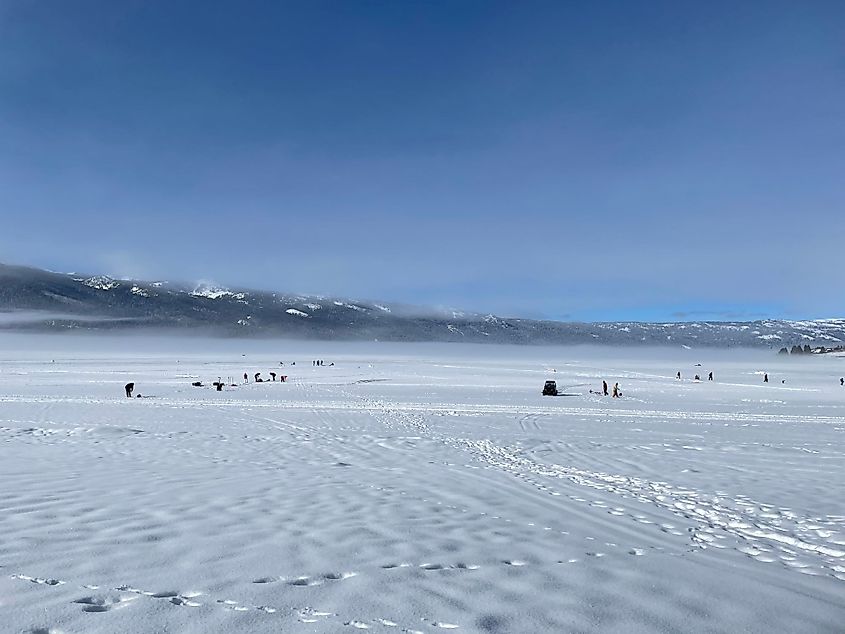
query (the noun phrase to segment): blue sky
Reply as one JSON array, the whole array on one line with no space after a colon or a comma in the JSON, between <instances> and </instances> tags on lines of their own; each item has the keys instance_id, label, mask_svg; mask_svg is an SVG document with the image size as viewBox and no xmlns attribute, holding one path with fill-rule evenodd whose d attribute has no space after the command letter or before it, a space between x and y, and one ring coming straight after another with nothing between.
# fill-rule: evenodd
<instances>
[{"instance_id":1,"label":"blue sky","mask_svg":"<svg viewBox=\"0 0 845 634\"><path fill-rule=\"evenodd\" d=\"M508 315L568 319L692 319L841 316L845 311L842 247L845 225L845 4L838 2L303 2L6 1L0 11L0 261L82 272L187 280L465 308Z\"/></svg>"}]
</instances>

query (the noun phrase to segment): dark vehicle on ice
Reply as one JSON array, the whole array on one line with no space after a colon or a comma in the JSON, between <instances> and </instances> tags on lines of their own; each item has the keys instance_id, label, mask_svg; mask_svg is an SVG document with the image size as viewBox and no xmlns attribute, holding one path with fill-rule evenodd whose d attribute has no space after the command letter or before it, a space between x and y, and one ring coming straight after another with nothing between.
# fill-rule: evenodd
<instances>
[{"instance_id":1,"label":"dark vehicle on ice","mask_svg":"<svg viewBox=\"0 0 845 634\"><path fill-rule=\"evenodd\" d=\"M559 395L556 385L556 381L549 380L545 382L543 389L542 395L547 396L555 396Z\"/></svg>"}]
</instances>

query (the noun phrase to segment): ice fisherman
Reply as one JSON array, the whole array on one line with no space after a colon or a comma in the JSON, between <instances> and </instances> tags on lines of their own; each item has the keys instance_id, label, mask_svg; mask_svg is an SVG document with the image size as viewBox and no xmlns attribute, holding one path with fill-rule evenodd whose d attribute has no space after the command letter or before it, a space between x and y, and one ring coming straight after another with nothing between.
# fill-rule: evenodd
<instances>
[{"instance_id":1,"label":"ice fisherman","mask_svg":"<svg viewBox=\"0 0 845 634\"><path fill-rule=\"evenodd\" d=\"M677 380L681 380L681 373L682 372L678 371L676 376Z\"/></svg>"},{"instance_id":2,"label":"ice fisherman","mask_svg":"<svg viewBox=\"0 0 845 634\"><path fill-rule=\"evenodd\" d=\"M620 395L619 388L619 384L617 381L614 385L612 393L612 397L617 399Z\"/></svg>"},{"instance_id":3,"label":"ice fisherman","mask_svg":"<svg viewBox=\"0 0 845 634\"><path fill-rule=\"evenodd\" d=\"M769 381L768 374L766 373L764 373L764 383L768 383Z\"/></svg>"},{"instance_id":4,"label":"ice fisherman","mask_svg":"<svg viewBox=\"0 0 845 634\"><path fill-rule=\"evenodd\" d=\"M132 398L132 393L134 389L134 382L130 382L125 385L125 389L126 397Z\"/></svg>"},{"instance_id":5,"label":"ice fisherman","mask_svg":"<svg viewBox=\"0 0 845 634\"><path fill-rule=\"evenodd\" d=\"M605 379L604 381L603 379L602 384L603 394L604 396L608 396L608 385Z\"/></svg>"},{"instance_id":6,"label":"ice fisherman","mask_svg":"<svg viewBox=\"0 0 845 634\"><path fill-rule=\"evenodd\" d=\"M248 383L248 374L245 372L243 375L244 383Z\"/></svg>"},{"instance_id":7,"label":"ice fisherman","mask_svg":"<svg viewBox=\"0 0 845 634\"><path fill-rule=\"evenodd\" d=\"M840 378L840 384L841 386L845 386L845 378Z\"/></svg>"},{"instance_id":8,"label":"ice fisherman","mask_svg":"<svg viewBox=\"0 0 845 634\"><path fill-rule=\"evenodd\" d=\"M708 381L712 381L714 380L713 373L711 370L708 375Z\"/></svg>"}]
</instances>

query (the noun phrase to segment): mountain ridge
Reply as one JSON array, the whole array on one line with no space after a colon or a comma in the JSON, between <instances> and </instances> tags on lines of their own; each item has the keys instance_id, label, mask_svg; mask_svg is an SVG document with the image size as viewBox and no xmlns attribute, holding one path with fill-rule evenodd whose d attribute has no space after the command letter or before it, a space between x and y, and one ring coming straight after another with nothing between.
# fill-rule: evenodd
<instances>
[{"instance_id":1,"label":"mountain ridge","mask_svg":"<svg viewBox=\"0 0 845 634\"><path fill-rule=\"evenodd\" d=\"M419 308L396 303L355 300L319 295L291 294L243 288L227 288L210 283L191 284L118 278L109 276L59 273L26 266L0 264L0 331L50 332L76 330L99 330L150 329L205 332L229 336L255 336L337 340L425 341L528 344L569 344L666 345L728 347L780 347L798 344L831 345L845 343L845 319L666 322L568 322L515 318L455 310Z\"/></svg>"}]
</instances>

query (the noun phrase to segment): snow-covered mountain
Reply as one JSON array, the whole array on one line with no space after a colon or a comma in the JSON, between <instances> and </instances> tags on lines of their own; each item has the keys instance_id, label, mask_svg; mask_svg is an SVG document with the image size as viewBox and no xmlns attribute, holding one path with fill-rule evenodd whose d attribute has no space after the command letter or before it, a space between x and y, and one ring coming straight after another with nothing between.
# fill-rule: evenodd
<instances>
[{"instance_id":1,"label":"snow-covered mountain","mask_svg":"<svg viewBox=\"0 0 845 634\"><path fill-rule=\"evenodd\" d=\"M188 330L236 336L272 336L318 339L406 341L441 341L529 344L585 344L708 346L734 347L747 346L779 348L799 344L834 346L845 342L845 319L825 319L805 321L767 320L748 322L720 322L654 323L628 322L585 323L518 319L456 311L441 311L390 304L317 296L293 295L243 289L228 289L209 284L191 285L170 282L117 279L102 275L93 276L57 273L33 268L0 264L0 329L37 331L94 330L139 328Z\"/></svg>"}]
</instances>

